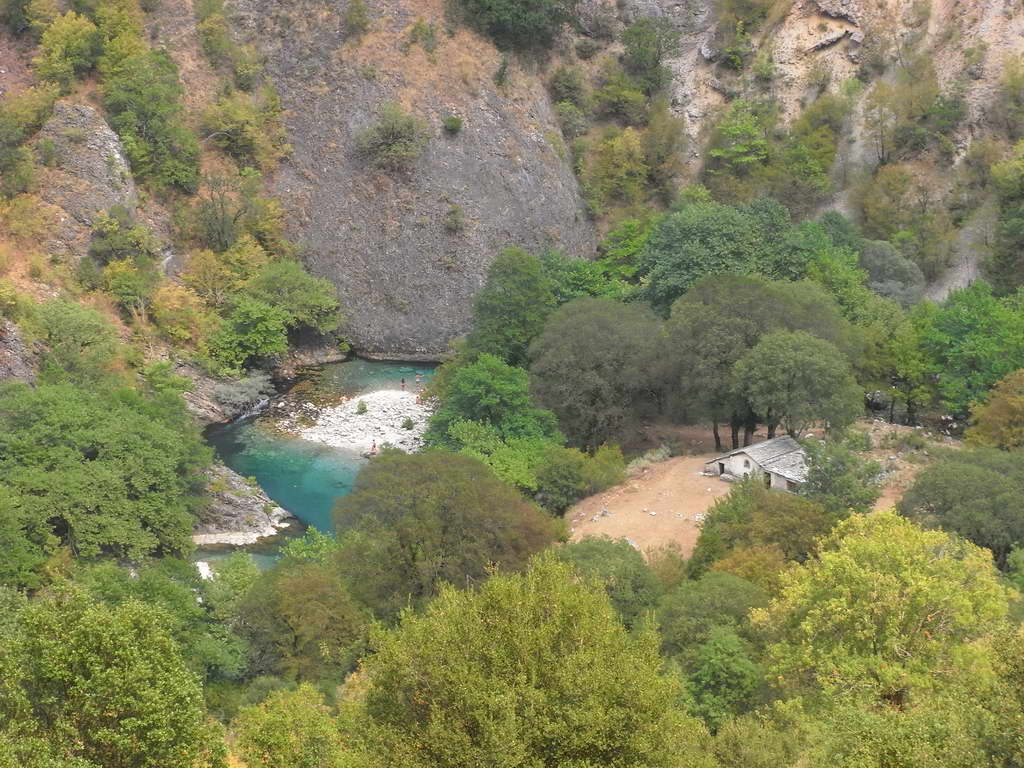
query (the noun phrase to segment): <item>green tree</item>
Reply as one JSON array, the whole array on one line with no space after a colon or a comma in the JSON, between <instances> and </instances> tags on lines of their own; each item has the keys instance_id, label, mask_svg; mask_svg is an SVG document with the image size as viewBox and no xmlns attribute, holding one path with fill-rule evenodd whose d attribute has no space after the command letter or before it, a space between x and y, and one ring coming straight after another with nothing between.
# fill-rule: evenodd
<instances>
[{"instance_id":1,"label":"green tree","mask_svg":"<svg viewBox=\"0 0 1024 768\"><path fill-rule=\"evenodd\" d=\"M774 437L777 425L781 425L790 436L799 436L815 421L825 421L830 429L841 429L853 421L859 413L862 396L845 359L835 346L804 331L767 333L734 365L734 385L767 425L769 438Z\"/></svg>"},{"instance_id":2,"label":"green tree","mask_svg":"<svg viewBox=\"0 0 1024 768\"><path fill-rule=\"evenodd\" d=\"M966 288L953 292L938 311L931 313L926 324L922 323L921 342L923 349L931 358L932 372L937 375L939 392L946 405L956 413L965 414L973 404L982 401L990 388L1009 373L1024 366L1024 293L1002 299L996 298L987 284L979 281Z\"/></svg>"},{"instance_id":3,"label":"green tree","mask_svg":"<svg viewBox=\"0 0 1024 768\"><path fill-rule=\"evenodd\" d=\"M984 550L940 531L924 531L892 512L853 516L839 525L824 541L817 557L782 574L782 593L766 610L754 612L755 622L777 638L769 649L772 677L788 691L822 692L825 696L851 695L860 700L903 706L942 688L943 681L965 673L984 651L975 644L1000 627L1007 614L1007 594Z\"/></svg>"},{"instance_id":4,"label":"green tree","mask_svg":"<svg viewBox=\"0 0 1024 768\"><path fill-rule=\"evenodd\" d=\"M245 668L245 648L240 638L229 631L195 598L203 585L193 563L172 558L160 558L146 563L132 571L113 563L104 563L78 569L75 579L96 602L111 606L119 606L134 600L162 610L164 615L163 625L181 650L183 659L190 669L203 680L240 677Z\"/></svg>"},{"instance_id":5,"label":"green tree","mask_svg":"<svg viewBox=\"0 0 1024 768\"><path fill-rule=\"evenodd\" d=\"M728 573L711 572L693 580L684 581L674 590L665 595L658 609L657 618L662 638L662 648L667 655L680 661L685 668L691 668L702 646L711 639L715 630L727 630L747 639L753 637L748 619L751 609L766 606L769 598L763 589L745 580Z\"/></svg>"},{"instance_id":6,"label":"green tree","mask_svg":"<svg viewBox=\"0 0 1024 768\"><path fill-rule=\"evenodd\" d=\"M114 328L110 321L97 311L77 303L60 299L52 299L41 304L35 311L34 320L41 328L41 336L47 348L43 364L51 370L45 372L48 377L57 379L66 376L77 382L104 380L110 377L121 348Z\"/></svg>"},{"instance_id":7,"label":"green tree","mask_svg":"<svg viewBox=\"0 0 1024 768\"><path fill-rule=\"evenodd\" d=\"M495 575L476 590L444 589L423 615L404 613L400 627L376 634L373 654L364 661L366 693L356 704L347 727L363 737L362 751L370 766L401 764L417 768L478 764L509 766L603 765L708 766L700 750L706 735L700 724L684 714L679 704L682 692L678 680L662 674L656 635L649 628L630 634L622 626L600 587L577 583L571 568L549 556L539 558L525 575Z\"/></svg>"},{"instance_id":8,"label":"green tree","mask_svg":"<svg viewBox=\"0 0 1024 768\"><path fill-rule=\"evenodd\" d=\"M72 11L68 11L65 15L58 17L46 30L41 37L39 49L40 54L33 62L40 77L55 83L66 92L75 78L80 77L94 67L99 50L99 37L97 28L91 20Z\"/></svg>"},{"instance_id":9,"label":"green tree","mask_svg":"<svg viewBox=\"0 0 1024 768\"><path fill-rule=\"evenodd\" d=\"M303 684L293 691L276 691L258 705L243 708L232 724L232 730L238 745L238 750L246 765L255 768L339 768L343 763L343 751L341 739L335 719L323 702L323 695L311 685Z\"/></svg>"},{"instance_id":10,"label":"green tree","mask_svg":"<svg viewBox=\"0 0 1024 768\"><path fill-rule=\"evenodd\" d=\"M871 509L881 494L877 480L882 470L877 462L862 459L851 448L836 440L821 441L809 440L802 444L808 457L808 473L806 481L798 488L797 493L821 505L829 514L844 514L849 511L864 513Z\"/></svg>"},{"instance_id":11,"label":"green tree","mask_svg":"<svg viewBox=\"0 0 1024 768\"><path fill-rule=\"evenodd\" d=\"M210 340L210 350L214 358L230 370L239 370L254 359L272 357L284 353L288 347L287 331L291 318L289 311L254 298L242 295L236 297L224 324Z\"/></svg>"},{"instance_id":12,"label":"green tree","mask_svg":"<svg viewBox=\"0 0 1024 768\"><path fill-rule=\"evenodd\" d=\"M26 521L46 520L53 533L75 553L90 558L104 553L136 560L148 555L187 552L191 547L191 533L200 497L201 475L211 456L177 395L149 398L131 391L91 392L65 385L43 385L33 389L19 383L9 383L0 389L0 469L6 487L12 491Z\"/></svg>"},{"instance_id":13,"label":"green tree","mask_svg":"<svg viewBox=\"0 0 1024 768\"><path fill-rule=\"evenodd\" d=\"M195 192L198 184L198 166L199 146L196 137L186 126L180 100L182 93L177 67L169 53L165 51L135 52L118 61L108 56L106 66L101 58L102 90L111 125L121 138L136 178L153 181L157 186L177 188L187 193Z\"/></svg>"},{"instance_id":14,"label":"green tree","mask_svg":"<svg viewBox=\"0 0 1024 768\"><path fill-rule=\"evenodd\" d=\"M651 376L657 360L660 323L651 311L638 304L623 304L610 299L579 298L561 307L550 317L542 333L531 347L531 387L539 403L552 409L573 442L589 449L594 449L609 440L627 424L638 400L660 384Z\"/></svg>"},{"instance_id":15,"label":"green tree","mask_svg":"<svg viewBox=\"0 0 1024 768\"><path fill-rule=\"evenodd\" d=\"M840 315L837 305L821 286L807 282L798 283L770 282L755 276L724 275L701 280L673 305L671 317L666 327L667 345L664 354L671 369L670 378L681 420L707 420L712 424L718 451L723 449L718 427L723 421L731 426L733 448L741 447L739 429L744 429L743 443L748 444L756 423L751 407L733 387L732 370L737 361L757 344L763 334L776 330L807 331L854 355L855 346L850 326Z\"/></svg>"},{"instance_id":16,"label":"green tree","mask_svg":"<svg viewBox=\"0 0 1024 768\"><path fill-rule=\"evenodd\" d=\"M469 22L492 37L499 48L538 49L548 49L564 24L572 20L575 13L575 3L570 0L458 0Z\"/></svg>"},{"instance_id":17,"label":"green tree","mask_svg":"<svg viewBox=\"0 0 1024 768\"><path fill-rule=\"evenodd\" d=\"M1024 447L1024 368L1009 374L999 381L983 403L978 404L972 411L972 424L966 434L967 441L974 445L1008 450Z\"/></svg>"},{"instance_id":18,"label":"green tree","mask_svg":"<svg viewBox=\"0 0 1024 768\"><path fill-rule=\"evenodd\" d=\"M210 733L205 725L202 693L196 677L188 670L174 641L163 627L161 611L133 600L114 607L92 602L70 588L31 602L20 613L12 631L5 632L0 648L0 664L5 682L0 688L0 729L46 742L58 765L92 765L113 768L192 768L202 750L209 746Z\"/></svg>"},{"instance_id":19,"label":"green tree","mask_svg":"<svg viewBox=\"0 0 1024 768\"><path fill-rule=\"evenodd\" d=\"M748 644L731 629L716 627L710 631L707 641L698 648L688 676L695 702L694 713L701 717L713 731L735 716L751 709L753 696L762 684L763 673L760 667L752 658L752 651Z\"/></svg>"},{"instance_id":20,"label":"green tree","mask_svg":"<svg viewBox=\"0 0 1024 768\"><path fill-rule=\"evenodd\" d=\"M353 595L382 618L391 618L406 604L421 605L435 595L444 581L461 587L484 579L493 567L511 571L523 568L531 555L552 543L555 523L496 477L484 464L470 457L435 451L417 455L383 455L370 462L357 476L353 492L339 501L333 513L339 533L344 536L336 562Z\"/></svg>"},{"instance_id":21,"label":"green tree","mask_svg":"<svg viewBox=\"0 0 1024 768\"><path fill-rule=\"evenodd\" d=\"M539 258L519 248L510 248L502 252L489 267L486 283L473 302L473 329L467 340L468 349L478 354L486 353L497 356L512 366L524 366L527 361L527 350L530 343L541 331L548 316L555 307L554 286Z\"/></svg>"},{"instance_id":22,"label":"green tree","mask_svg":"<svg viewBox=\"0 0 1024 768\"><path fill-rule=\"evenodd\" d=\"M635 78L647 95L651 95L661 90L671 81L671 71L664 67L664 61L679 54L680 32L668 18L644 18L635 22L624 31L621 38L625 49L623 57L623 62L628 72Z\"/></svg>"},{"instance_id":23,"label":"green tree","mask_svg":"<svg viewBox=\"0 0 1024 768\"><path fill-rule=\"evenodd\" d=\"M582 575L603 587L625 626L630 629L639 626L643 617L657 605L661 591L659 582L639 551L624 540L613 540L606 538L588 538L557 548L556 553L558 559L570 564Z\"/></svg>"},{"instance_id":24,"label":"green tree","mask_svg":"<svg viewBox=\"0 0 1024 768\"><path fill-rule=\"evenodd\" d=\"M536 408L530 400L528 375L523 369L511 367L492 354L481 354L475 362L457 368L445 388L439 408L431 417L426 437L428 443L459 448L461 444L450 433L451 426L464 421L473 422L492 427L500 439L524 438L560 441L555 416L549 411Z\"/></svg>"},{"instance_id":25,"label":"green tree","mask_svg":"<svg viewBox=\"0 0 1024 768\"><path fill-rule=\"evenodd\" d=\"M54 550L59 541L45 519L30 509L24 509L18 495L6 487L0 487L0 551L5 552L0 564L0 584L35 589L43 584L43 573L48 557Z\"/></svg>"},{"instance_id":26,"label":"green tree","mask_svg":"<svg viewBox=\"0 0 1024 768\"><path fill-rule=\"evenodd\" d=\"M961 536L991 551L998 566L1005 569L1009 552L1024 541L1024 470L1017 456L989 449L981 450L950 452L917 474L913 485L903 496L898 507L901 513L926 527L938 527Z\"/></svg>"},{"instance_id":27,"label":"green tree","mask_svg":"<svg viewBox=\"0 0 1024 768\"><path fill-rule=\"evenodd\" d=\"M297 261L283 259L266 264L244 287L245 293L255 299L285 312L289 317L289 327L305 326L324 333L336 330L342 321L337 311L339 307L334 287L328 280L310 275Z\"/></svg>"}]
</instances>

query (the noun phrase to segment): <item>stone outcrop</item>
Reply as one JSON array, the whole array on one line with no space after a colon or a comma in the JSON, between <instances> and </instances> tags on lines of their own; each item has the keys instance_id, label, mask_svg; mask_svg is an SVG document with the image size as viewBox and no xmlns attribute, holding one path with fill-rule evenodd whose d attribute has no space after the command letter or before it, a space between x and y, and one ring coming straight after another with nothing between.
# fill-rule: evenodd
<instances>
[{"instance_id":1,"label":"stone outcrop","mask_svg":"<svg viewBox=\"0 0 1024 768\"><path fill-rule=\"evenodd\" d=\"M134 183L121 141L95 109L85 105L57 103L52 114L34 141L41 156L53 152L52 167L44 170L40 177L39 194L47 202L63 210L54 238L45 245L51 255L68 257L75 264L87 253L92 228L99 214L118 204L134 207L136 197Z\"/></svg>"},{"instance_id":2,"label":"stone outcrop","mask_svg":"<svg viewBox=\"0 0 1024 768\"><path fill-rule=\"evenodd\" d=\"M28 382L34 381L36 374L36 367L38 360L39 350L24 341L17 326L13 322L0 318L0 381L13 379Z\"/></svg>"},{"instance_id":3,"label":"stone outcrop","mask_svg":"<svg viewBox=\"0 0 1024 768\"><path fill-rule=\"evenodd\" d=\"M227 467L218 464L211 467L208 476L209 505L202 515L194 530L193 541L198 546L221 544L240 545L252 544L263 538L275 536L294 522L294 518L285 510L274 503L261 489Z\"/></svg>"},{"instance_id":4,"label":"stone outcrop","mask_svg":"<svg viewBox=\"0 0 1024 768\"><path fill-rule=\"evenodd\" d=\"M372 25L361 39L347 36L342 19L348 0L281 2L277 0L236 0L233 17L240 37L254 41L266 56L267 70L281 95L293 155L279 168L274 187L288 211L293 231L311 271L334 282L348 320L347 332L356 351L369 356L432 360L446 353L449 341L468 330L472 298L483 283L488 266L501 249L514 245L534 249L557 247L574 256L592 256L597 235L586 214L553 109L540 77L521 71L511 58L504 86L494 83L503 58L491 44L463 27L446 32L441 0L382 0L371 3ZM355 151L355 136L374 122L381 105L395 101L427 123L431 136L423 153L408 172L382 172ZM417 21L434 25L433 51L412 41L411 30ZM450 134L441 125L445 116L460 116L462 129ZM465 224L460 228L446 224L456 208Z\"/></svg>"}]
</instances>

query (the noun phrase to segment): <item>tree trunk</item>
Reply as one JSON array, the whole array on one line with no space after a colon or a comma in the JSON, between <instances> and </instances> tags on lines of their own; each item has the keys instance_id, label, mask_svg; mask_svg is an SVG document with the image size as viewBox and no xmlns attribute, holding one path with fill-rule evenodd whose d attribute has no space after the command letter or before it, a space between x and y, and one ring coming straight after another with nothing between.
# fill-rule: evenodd
<instances>
[{"instance_id":1,"label":"tree trunk","mask_svg":"<svg viewBox=\"0 0 1024 768\"><path fill-rule=\"evenodd\" d=\"M745 447L750 445L755 430L755 426L748 422L744 426L743 446Z\"/></svg>"},{"instance_id":2,"label":"tree trunk","mask_svg":"<svg viewBox=\"0 0 1024 768\"><path fill-rule=\"evenodd\" d=\"M767 439L773 439L776 435L777 423L771 421L767 426Z\"/></svg>"},{"instance_id":3,"label":"tree trunk","mask_svg":"<svg viewBox=\"0 0 1024 768\"><path fill-rule=\"evenodd\" d=\"M894 418L895 404L896 400L895 396L890 396L889 419L890 424L895 424Z\"/></svg>"},{"instance_id":4,"label":"tree trunk","mask_svg":"<svg viewBox=\"0 0 1024 768\"><path fill-rule=\"evenodd\" d=\"M719 430L719 426L717 419L712 422L712 429L715 442L715 448L716 452L720 454L723 450L721 438Z\"/></svg>"},{"instance_id":5,"label":"tree trunk","mask_svg":"<svg viewBox=\"0 0 1024 768\"><path fill-rule=\"evenodd\" d=\"M741 447L739 443L739 424L735 416L730 422L732 449L735 450Z\"/></svg>"}]
</instances>

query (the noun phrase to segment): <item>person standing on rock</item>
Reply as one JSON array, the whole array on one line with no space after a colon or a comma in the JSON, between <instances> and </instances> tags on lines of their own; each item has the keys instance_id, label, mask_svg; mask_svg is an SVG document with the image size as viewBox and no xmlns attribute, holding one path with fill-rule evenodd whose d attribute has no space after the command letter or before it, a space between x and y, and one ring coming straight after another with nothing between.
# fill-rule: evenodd
<instances>
[{"instance_id":1,"label":"person standing on rock","mask_svg":"<svg viewBox=\"0 0 1024 768\"><path fill-rule=\"evenodd\" d=\"M404 392L406 388L406 381L404 377L401 380L401 388Z\"/></svg>"}]
</instances>

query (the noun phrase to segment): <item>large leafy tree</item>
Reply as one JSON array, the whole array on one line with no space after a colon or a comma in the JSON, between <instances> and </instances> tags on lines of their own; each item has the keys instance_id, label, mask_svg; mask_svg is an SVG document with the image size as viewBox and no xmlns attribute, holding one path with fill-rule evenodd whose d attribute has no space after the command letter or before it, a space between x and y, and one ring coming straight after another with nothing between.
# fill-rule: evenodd
<instances>
[{"instance_id":1,"label":"large leafy tree","mask_svg":"<svg viewBox=\"0 0 1024 768\"><path fill-rule=\"evenodd\" d=\"M984 651L983 640L1001 627L1007 613L1007 590L1001 585L988 553L970 543L940 531L925 531L892 512L852 516L824 539L818 556L783 574L781 595L764 611L755 612L755 621L775 638L769 650L773 678L786 690L831 696L851 696L860 701L886 703L898 707L914 703L970 669Z\"/></svg>"},{"instance_id":2,"label":"large leafy tree","mask_svg":"<svg viewBox=\"0 0 1024 768\"><path fill-rule=\"evenodd\" d=\"M344 752L341 738L335 719L323 701L323 695L310 684L302 684L296 690L274 692L258 705L244 707L232 724L232 731L240 754L250 768L340 768L344 763Z\"/></svg>"},{"instance_id":3,"label":"large leafy tree","mask_svg":"<svg viewBox=\"0 0 1024 768\"><path fill-rule=\"evenodd\" d=\"M779 331L767 334L733 366L734 385L767 426L769 439L774 437L777 426L781 425L789 435L796 437L814 422L823 421L832 429L845 427L855 419L861 408L862 396L846 360L835 346L806 332Z\"/></svg>"},{"instance_id":4,"label":"large leafy tree","mask_svg":"<svg viewBox=\"0 0 1024 768\"><path fill-rule=\"evenodd\" d=\"M898 505L901 513L928 527L938 527L961 535L992 552L998 565L1005 568L1007 557L1012 549L1024 542L1024 466L1017 455L993 450L964 451L946 453L938 462L921 471Z\"/></svg>"},{"instance_id":5,"label":"large leafy tree","mask_svg":"<svg viewBox=\"0 0 1024 768\"><path fill-rule=\"evenodd\" d=\"M548 316L555 308L555 284L548 275L540 258L518 248L511 248L502 252L490 266L485 284L475 299L473 309L473 330L466 341L469 350L478 354L487 353L497 356L512 366L524 366L527 361L527 352L530 342L540 333Z\"/></svg>"},{"instance_id":6,"label":"large leafy tree","mask_svg":"<svg viewBox=\"0 0 1024 768\"><path fill-rule=\"evenodd\" d=\"M71 589L27 603L12 624L0 626L0 730L22 744L37 744L39 754L52 754L54 765L99 766L106 768L191 768L210 743L210 733L205 724L202 694L197 678L188 669L176 645L164 628L161 611L134 600L113 606L93 602Z\"/></svg>"},{"instance_id":7,"label":"large leafy tree","mask_svg":"<svg viewBox=\"0 0 1024 768\"><path fill-rule=\"evenodd\" d=\"M541 404L552 409L572 441L587 448L593 449L610 439L625 425L638 399L658 386L656 369L660 323L651 311L638 304L623 304L610 299L580 298L565 304L551 316L543 332L531 348L531 387Z\"/></svg>"},{"instance_id":8,"label":"large leafy tree","mask_svg":"<svg viewBox=\"0 0 1024 768\"><path fill-rule=\"evenodd\" d=\"M463 443L459 434L452 433L452 427L464 422L471 422L491 428L499 438L505 441L520 438L549 440L557 438L557 423L553 413L535 407L530 399L528 374L524 370L508 365L494 355L483 354L474 362L457 368L444 386L441 405L432 417L426 437L429 443L459 448Z\"/></svg>"},{"instance_id":9,"label":"large leafy tree","mask_svg":"<svg viewBox=\"0 0 1024 768\"><path fill-rule=\"evenodd\" d=\"M680 706L682 692L678 680L663 674L657 638L650 627L631 634L624 629L600 587L579 583L570 567L544 555L525 574L495 575L477 590L460 591L447 587L422 615L406 612L399 628L376 635L373 655L364 660L365 691L352 714L349 728L361 737L368 765L405 765L411 768L481 765L515 768L529 766L661 766L677 768L710 764L700 751L707 734Z\"/></svg>"},{"instance_id":10,"label":"large leafy tree","mask_svg":"<svg viewBox=\"0 0 1024 768\"><path fill-rule=\"evenodd\" d=\"M739 429L744 428L747 443L757 422L751 406L733 387L732 370L737 361L757 344L763 334L778 330L805 331L832 343L852 357L858 347L857 339L849 323L843 319L835 302L820 285L808 282L792 283L768 281L757 276L741 275L723 275L701 280L673 305L671 318L667 324L667 347L663 356L671 367L671 381L679 400L682 419L711 421L716 437L716 448L722 450L717 426L723 421L731 426L733 447L739 447Z\"/></svg>"},{"instance_id":11,"label":"large leafy tree","mask_svg":"<svg viewBox=\"0 0 1024 768\"><path fill-rule=\"evenodd\" d=\"M533 505L524 500L515 489L501 482L483 463L467 456L434 451L416 455L390 454L373 459L357 476L353 492L339 501L334 514L338 531L345 536L337 556L338 566L353 595L384 618L394 616L406 603L421 604L435 595L444 581L462 587L485 578L494 567L510 571L525 567L530 556L549 545L554 537L554 522Z\"/></svg>"},{"instance_id":12,"label":"large leafy tree","mask_svg":"<svg viewBox=\"0 0 1024 768\"><path fill-rule=\"evenodd\" d=\"M988 390L1007 374L1024 366L1024 292L1001 299L994 296L991 287L979 281L966 288L952 293L943 306L930 314L921 334L922 345L932 360L932 372L937 375L939 391L947 406L957 413L965 414L973 404L983 400Z\"/></svg>"},{"instance_id":13,"label":"large leafy tree","mask_svg":"<svg viewBox=\"0 0 1024 768\"><path fill-rule=\"evenodd\" d=\"M593 580L604 588L626 627L630 628L639 625L641 618L657 604L661 591L660 584L640 552L626 541L591 537L559 547L556 552L559 559L574 566L580 574Z\"/></svg>"},{"instance_id":14,"label":"large leafy tree","mask_svg":"<svg viewBox=\"0 0 1024 768\"><path fill-rule=\"evenodd\" d=\"M0 475L12 496L6 503L16 509L27 530L36 530L44 520L54 536L74 552L87 557L108 554L137 560L147 555L187 551L202 484L202 472L211 457L197 430L190 422L178 397L148 396L129 390L89 392L67 385L45 385L33 389L17 382L0 387Z\"/></svg>"}]
</instances>

